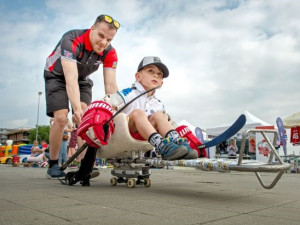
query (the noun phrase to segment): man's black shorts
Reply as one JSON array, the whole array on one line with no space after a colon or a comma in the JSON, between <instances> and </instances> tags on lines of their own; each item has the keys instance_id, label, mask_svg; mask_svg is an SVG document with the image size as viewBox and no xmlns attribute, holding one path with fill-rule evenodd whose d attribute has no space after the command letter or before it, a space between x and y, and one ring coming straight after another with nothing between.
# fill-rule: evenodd
<instances>
[{"instance_id":1,"label":"man's black shorts","mask_svg":"<svg viewBox=\"0 0 300 225\"><path fill-rule=\"evenodd\" d=\"M63 75L55 75L52 73L48 71L44 70L45 87L46 99L47 114L50 118L54 116L53 112L59 110L64 109L68 109L69 111L69 102L66 89L66 84L65 79ZM92 93L93 81L91 80L87 77L83 78L79 78L78 80L80 92L80 101L86 103L87 105L91 103L92 97Z\"/></svg>"}]
</instances>

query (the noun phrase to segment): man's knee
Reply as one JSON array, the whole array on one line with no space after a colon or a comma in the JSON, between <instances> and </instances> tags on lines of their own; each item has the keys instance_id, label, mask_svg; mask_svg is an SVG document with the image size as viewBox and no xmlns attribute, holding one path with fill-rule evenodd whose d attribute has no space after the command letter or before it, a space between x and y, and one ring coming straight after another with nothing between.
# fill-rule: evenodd
<instances>
[{"instance_id":1,"label":"man's knee","mask_svg":"<svg viewBox=\"0 0 300 225\"><path fill-rule=\"evenodd\" d=\"M63 129L68 123L68 119L66 115L62 114L58 114L54 116L54 125L55 125Z\"/></svg>"}]
</instances>

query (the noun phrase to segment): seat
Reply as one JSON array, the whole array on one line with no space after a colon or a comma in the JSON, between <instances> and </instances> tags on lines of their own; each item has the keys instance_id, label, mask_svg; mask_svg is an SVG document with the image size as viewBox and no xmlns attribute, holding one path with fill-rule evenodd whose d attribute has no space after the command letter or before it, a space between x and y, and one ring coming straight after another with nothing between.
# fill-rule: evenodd
<instances>
[{"instance_id":1,"label":"seat","mask_svg":"<svg viewBox=\"0 0 300 225\"><path fill-rule=\"evenodd\" d=\"M102 146L97 152L97 158L104 158L108 159L119 158L131 158L132 156L132 152L138 152L140 151L145 152L153 149L153 146L147 141L142 141L134 139L131 135L128 128L128 121L127 116L123 113L121 113L116 116L114 120L115 126L115 130L113 134L110 138L108 143L106 146Z\"/></svg>"}]
</instances>

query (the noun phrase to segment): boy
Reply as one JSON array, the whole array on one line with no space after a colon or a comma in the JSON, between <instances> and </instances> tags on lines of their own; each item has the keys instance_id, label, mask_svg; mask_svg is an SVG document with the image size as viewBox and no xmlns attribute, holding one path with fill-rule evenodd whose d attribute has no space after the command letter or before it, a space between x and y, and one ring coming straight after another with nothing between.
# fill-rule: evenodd
<instances>
[{"instance_id":1,"label":"boy","mask_svg":"<svg viewBox=\"0 0 300 225\"><path fill-rule=\"evenodd\" d=\"M163 159L169 160L184 159L194 159L198 157L197 152L190 147L185 138L181 138L177 131L174 129L169 121L164 109L162 102L155 97L155 91L154 91L142 96L130 104L123 112L128 115L129 119L128 125L130 132L134 138L142 140L148 140L149 143L154 146L157 153L161 155ZM142 93L155 87L159 86L161 87L163 83L163 79L168 77L169 73L168 69L161 61L158 57L149 56L143 58L139 65L135 75L136 81L131 88L123 89L122 92L118 92L125 103Z\"/></svg>"}]
</instances>

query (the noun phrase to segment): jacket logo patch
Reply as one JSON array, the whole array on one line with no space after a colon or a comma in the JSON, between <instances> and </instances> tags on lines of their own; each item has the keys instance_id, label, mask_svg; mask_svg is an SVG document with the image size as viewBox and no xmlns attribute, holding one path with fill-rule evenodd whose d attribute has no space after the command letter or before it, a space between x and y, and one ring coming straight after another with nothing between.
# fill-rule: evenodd
<instances>
[{"instance_id":1,"label":"jacket logo patch","mask_svg":"<svg viewBox=\"0 0 300 225\"><path fill-rule=\"evenodd\" d=\"M64 51L63 53L65 54L63 54L66 58L73 59L73 53L69 51L65 50Z\"/></svg>"}]
</instances>

